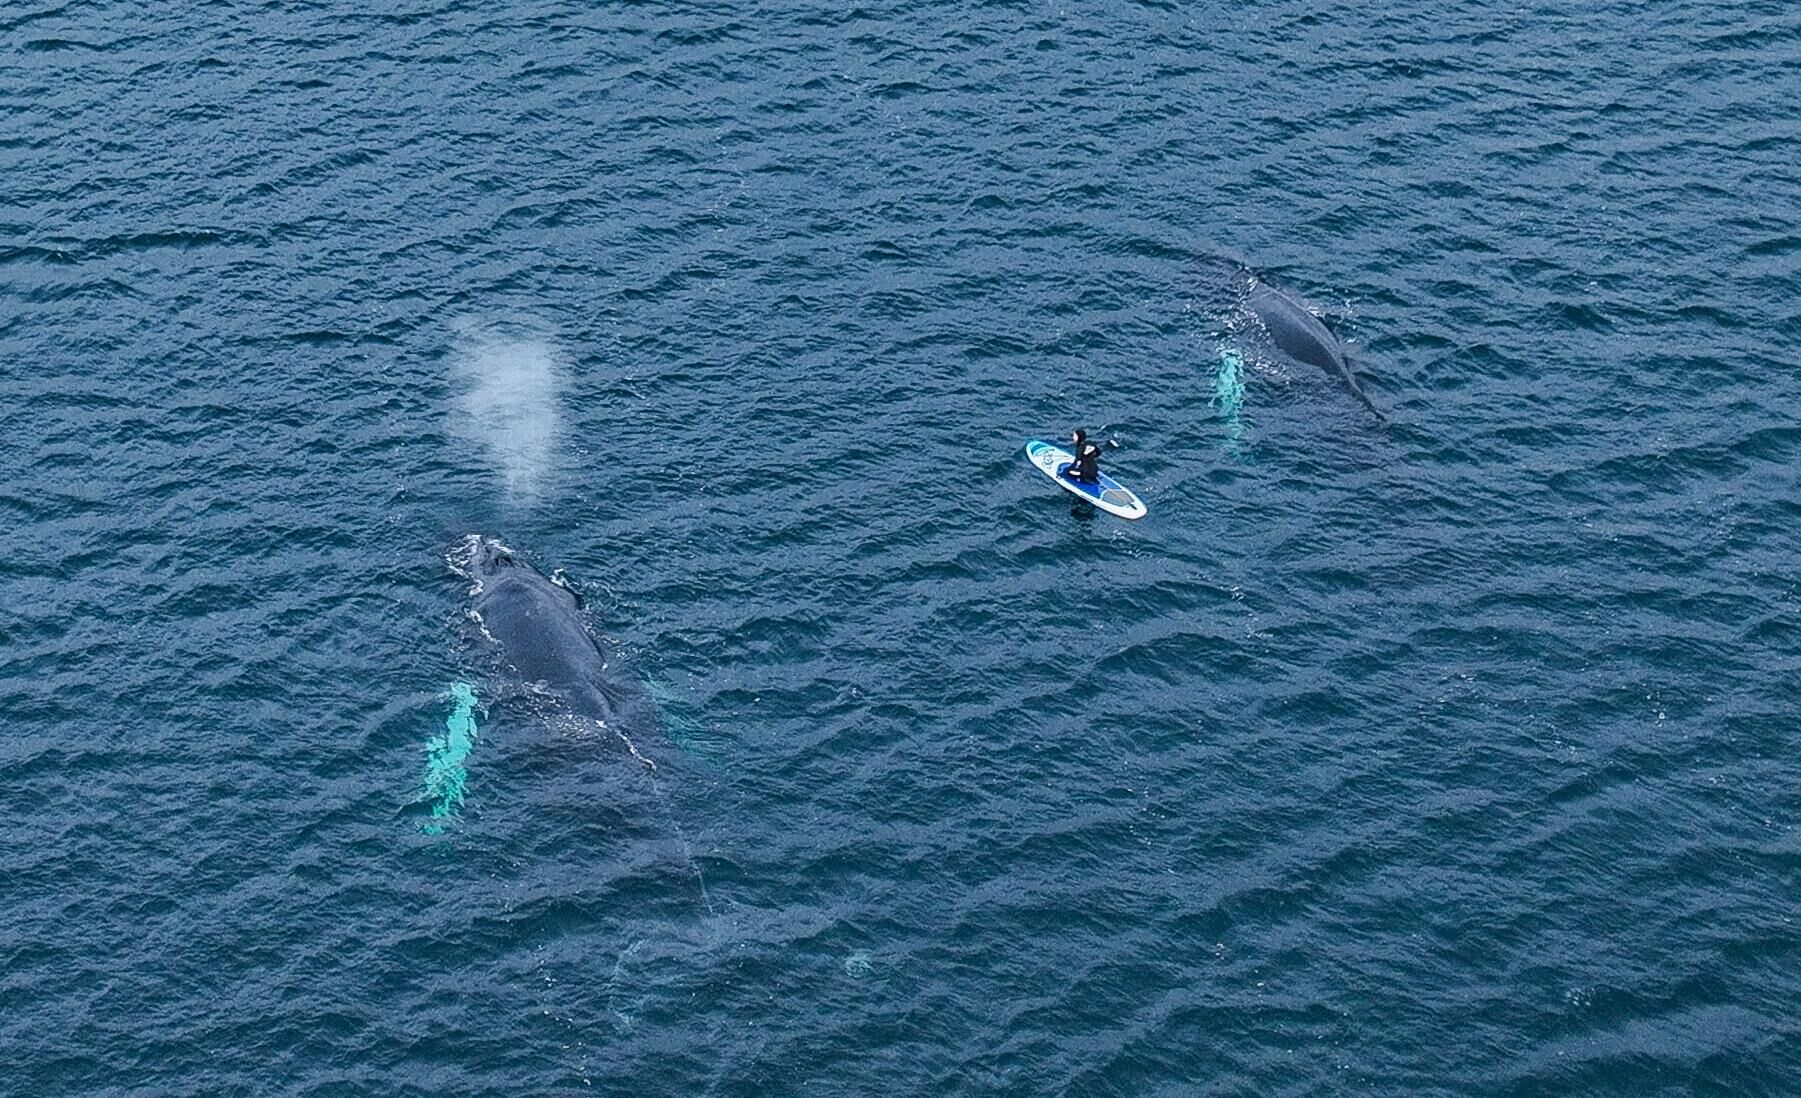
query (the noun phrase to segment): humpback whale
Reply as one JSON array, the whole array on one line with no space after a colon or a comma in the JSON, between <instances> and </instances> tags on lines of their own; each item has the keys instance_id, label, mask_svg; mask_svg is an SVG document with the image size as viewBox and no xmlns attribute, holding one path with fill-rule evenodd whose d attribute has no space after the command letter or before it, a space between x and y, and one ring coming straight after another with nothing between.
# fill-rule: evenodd
<instances>
[{"instance_id":1,"label":"humpback whale","mask_svg":"<svg viewBox=\"0 0 1801 1098\"><path fill-rule=\"evenodd\" d=\"M484 637L494 644L504 665L534 692L554 698L573 715L591 720L614 735L649 774L649 788L667 812L667 801L655 777L659 765L640 751L626 731L655 721L654 712L640 691L608 676L608 659L587 627L576 593L524 562L514 551L493 538L471 533L449 559L454 568L471 581L472 613ZM703 874L679 822L670 819L680 858L694 878L701 902L713 913ZM473 692L465 685L453 692L459 704L447 725L448 732L472 734ZM446 816L463 797L459 774L454 803L446 801Z\"/></svg>"},{"instance_id":2,"label":"humpback whale","mask_svg":"<svg viewBox=\"0 0 1801 1098\"><path fill-rule=\"evenodd\" d=\"M1342 345L1319 318L1294 297L1255 278L1245 300L1245 308L1255 318L1275 349L1295 361L1317 367L1336 377L1378 418L1384 417L1358 383L1346 360Z\"/></svg>"},{"instance_id":3,"label":"humpback whale","mask_svg":"<svg viewBox=\"0 0 1801 1098\"><path fill-rule=\"evenodd\" d=\"M615 722L634 699L632 695L606 678L607 659L586 626L576 594L519 559L515 552L494 539L472 534L467 540L466 576L472 580L473 613L484 636L495 644L503 661L522 682L559 700L570 712L607 724Z\"/></svg>"}]
</instances>

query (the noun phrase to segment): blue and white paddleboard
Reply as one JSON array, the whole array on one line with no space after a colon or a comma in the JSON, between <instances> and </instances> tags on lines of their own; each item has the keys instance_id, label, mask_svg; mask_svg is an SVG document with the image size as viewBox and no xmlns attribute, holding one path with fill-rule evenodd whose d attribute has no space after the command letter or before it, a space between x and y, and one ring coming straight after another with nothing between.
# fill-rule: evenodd
<instances>
[{"instance_id":1,"label":"blue and white paddleboard","mask_svg":"<svg viewBox=\"0 0 1801 1098\"><path fill-rule=\"evenodd\" d=\"M1036 439L1026 442L1025 453L1031 463L1065 489L1113 515L1130 520L1142 519L1148 512L1146 506L1134 493L1103 473L1098 484L1083 484L1064 476L1063 472L1074 460L1073 455L1049 443Z\"/></svg>"}]
</instances>

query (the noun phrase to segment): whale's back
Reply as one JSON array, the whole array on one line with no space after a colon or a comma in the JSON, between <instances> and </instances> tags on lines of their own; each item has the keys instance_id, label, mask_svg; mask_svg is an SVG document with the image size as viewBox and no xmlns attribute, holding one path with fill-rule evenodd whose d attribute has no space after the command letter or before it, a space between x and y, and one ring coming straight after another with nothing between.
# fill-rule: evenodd
<instances>
[{"instance_id":1,"label":"whale's back","mask_svg":"<svg viewBox=\"0 0 1801 1098\"><path fill-rule=\"evenodd\" d=\"M1336 377L1374 414L1381 415L1350 370L1342 345L1320 318L1294 298L1258 280L1253 285L1245 301L1246 309L1256 317L1269 341L1278 352L1299 363L1315 366Z\"/></svg>"},{"instance_id":2,"label":"whale's back","mask_svg":"<svg viewBox=\"0 0 1801 1098\"><path fill-rule=\"evenodd\" d=\"M1337 373L1346 368L1342 348L1321 320L1298 302L1262 283L1258 283L1252 289L1245 304L1262 324L1270 340L1281 352L1297 361Z\"/></svg>"},{"instance_id":3,"label":"whale's back","mask_svg":"<svg viewBox=\"0 0 1801 1098\"><path fill-rule=\"evenodd\" d=\"M499 646L502 657L523 682L547 688L562 697L574 711L603 720L612 713L603 676L607 662L602 649L588 631L575 594L522 564L508 563L485 578L475 607L485 633Z\"/></svg>"}]
</instances>

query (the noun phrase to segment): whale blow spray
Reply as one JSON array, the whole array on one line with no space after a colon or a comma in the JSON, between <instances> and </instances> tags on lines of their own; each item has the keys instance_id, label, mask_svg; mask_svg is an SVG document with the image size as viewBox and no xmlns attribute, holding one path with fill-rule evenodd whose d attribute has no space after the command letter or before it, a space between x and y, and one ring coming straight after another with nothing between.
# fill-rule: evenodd
<instances>
[{"instance_id":1,"label":"whale blow spray","mask_svg":"<svg viewBox=\"0 0 1801 1098\"><path fill-rule=\"evenodd\" d=\"M538 497L553 463L561 428L560 394L566 370L565 357L556 343L546 335L526 330L508 330L464 322L456 327L456 339L450 359L451 379L459 394L452 419L452 433L481 445L501 477L509 496L529 500Z\"/></svg>"}]
</instances>

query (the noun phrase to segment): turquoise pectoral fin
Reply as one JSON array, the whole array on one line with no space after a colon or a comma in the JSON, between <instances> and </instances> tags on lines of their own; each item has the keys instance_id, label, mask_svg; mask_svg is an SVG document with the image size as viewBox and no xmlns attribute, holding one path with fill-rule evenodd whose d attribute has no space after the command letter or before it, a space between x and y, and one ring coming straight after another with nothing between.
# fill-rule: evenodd
<instances>
[{"instance_id":1,"label":"turquoise pectoral fin","mask_svg":"<svg viewBox=\"0 0 1801 1098\"><path fill-rule=\"evenodd\" d=\"M1241 355L1236 349L1226 348L1221 351L1218 369L1216 375L1213 402L1228 420L1235 419L1243 403L1245 392L1243 373L1244 363Z\"/></svg>"},{"instance_id":2,"label":"turquoise pectoral fin","mask_svg":"<svg viewBox=\"0 0 1801 1098\"><path fill-rule=\"evenodd\" d=\"M1236 457L1244 436L1244 426L1240 416L1245 397L1244 362L1241 353L1233 347L1225 347L1221 349L1212 403L1219 410L1225 425L1226 449Z\"/></svg>"},{"instance_id":3,"label":"turquoise pectoral fin","mask_svg":"<svg viewBox=\"0 0 1801 1098\"><path fill-rule=\"evenodd\" d=\"M448 820L454 816L464 801L467 779L464 763L472 749L477 727L474 716L477 700L473 688L464 682L452 686L453 709L446 721L444 734L428 740L426 765L423 780L431 818L420 827L428 834L442 834Z\"/></svg>"}]
</instances>

